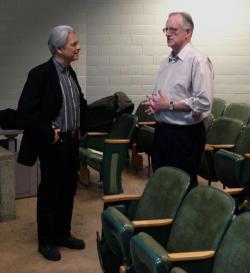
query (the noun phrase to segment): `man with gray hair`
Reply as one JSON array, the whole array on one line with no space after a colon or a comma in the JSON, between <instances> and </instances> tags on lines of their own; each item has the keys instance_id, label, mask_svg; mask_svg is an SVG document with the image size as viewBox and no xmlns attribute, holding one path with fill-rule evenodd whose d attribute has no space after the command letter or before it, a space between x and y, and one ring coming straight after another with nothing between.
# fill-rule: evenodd
<instances>
[{"instance_id":1,"label":"man with gray hair","mask_svg":"<svg viewBox=\"0 0 250 273\"><path fill-rule=\"evenodd\" d=\"M191 15L184 12L174 12L169 14L164 31L168 46L172 48L172 51L168 57L164 59L160 66L153 94L147 97L146 105L147 113L154 114L157 122L156 126L152 151L152 166L154 171L158 168L167 165L178 167L186 171L191 176L191 187L197 186L197 175L202 154L205 144L205 130L204 123L211 111L214 85L214 78L213 67L209 58L192 46L191 41L194 25Z\"/></svg>"},{"instance_id":2,"label":"man with gray hair","mask_svg":"<svg viewBox=\"0 0 250 273\"><path fill-rule=\"evenodd\" d=\"M88 110L87 103L83 95L75 73L70 64L79 59L80 44L72 27L61 25L53 28L50 33L48 41L48 46L52 54L52 58L47 62L40 65L32 69L29 73L18 103L18 121L24 130L23 136L20 148L18 160L21 164L32 166L38 158L40 162L41 178L38 190L37 201L37 216L39 252L48 260L58 261L62 258L57 246L62 246L73 249L83 249L85 245L84 241L79 239L74 238L71 234L71 224L74 196L76 191L78 172L78 149L80 129L82 133L85 131Z\"/></svg>"}]
</instances>

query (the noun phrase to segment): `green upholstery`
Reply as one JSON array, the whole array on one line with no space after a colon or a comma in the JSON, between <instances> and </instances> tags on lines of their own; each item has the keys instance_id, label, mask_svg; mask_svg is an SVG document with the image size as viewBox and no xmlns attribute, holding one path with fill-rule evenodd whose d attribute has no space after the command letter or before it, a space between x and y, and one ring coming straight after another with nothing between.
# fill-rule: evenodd
<instances>
[{"instance_id":1,"label":"green upholstery","mask_svg":"<svg viewBox=\"0 0 250 273\"><path fill-rule=\"evenodd\" d=\"M208 130L210 128L214 120L223 115L225 109L227 104L225 100L217 97L214 97L213 99L213 103L211 112L209 116L208 117L207 126L206 126Z\"/></svg>"},{"instance_id":2,"label":"green upholstery","mask_svg":"<svg viewBox=\"0 0 250 273\"><path fill-rule=\"evenodd\" d=\"M144 106L142 101L138 107L135 113L138 117L138 124L136 128L132 142L132 165L135 167L136 171L141 167L135 157L138 157L139 152L140 153L146 153L148 156L148 162L149 168L151 167L150 156L151 149L153 141L154 134L154 130L155 122L154 115L150 115L145 112L145 104Z\"/></svg>"},{"instance_id":3,"label":"green upholstery","mask_svg":"<svg viewBox=\"0 0 250 273\"><path fill-rule=\"evenodd\" d=\"M244 127L237 142L234 151L229 151L222 149L215 153L215 168L218 179L222 182L223 185L232 188L239 187L243 187L249 182L250 178L250 160L243 157L245 154L250 152L250 124L249 126Z\"/></svg>"},{"instance_id":4,"label":"green upholstery","mask_svg":"<svg viewBox=\"0 0 250 273\"><path fill-rule=\"evenodd\" d=\"M230 118L223 117L219 117L213 122L207 133L207 141L206 139L207 144L233 144L235 145L243 127L243 123L239 120ZM213 181L219 181L215 171L214 164L214 154L216 150L204 150L202 155L201 162L198 174L209 181L209 185Z\"/></svg>"},{"instance_id":5,"label":"green upholstery","mask_svg":"<svg viewBox=\"0 0 250 273\"><path fill-rule=\"evenodd\" d=\"M132 162L137 172L139 168L136 158L140 158L139 155L140 153L144 153L147 155L148 159L148 175L150 174L151 164L151 154L154 137L155 129L155 127L145 125L141 127L137 127L137 134L132 145Z\"/></svg>"},{"instance_id":6,"label":"green upholstery","mask_svg":"<svg viewBox=\"0 0 250 273\"><path fill-rule=\"evenodd\" d=\"M218 189L207 186L197 186L190 191L183 201L174 220L165 249L148 234L141 232L131 238L131 254L132 260L136 273L150 273L169 272L170 268L174 266L180 266L188 272L199 272L206 273L211 271L213 259L209 258L203 261L196 262L190 261L179 261L171 262L167 253L187 252L209 250L217 251L222 238L226 230L232 219L235 207L235 202L231 196Z\"/></svg>"},{"instance_id":7,"label":"green upholstery","mask_svg":"<svg viewBox=\"0 0 250 273\"><path fill-rule=\"evenodd\" d=\"M224 117L226 117L238 119L242 121L244 125L248 124L250 120L250 104L244 103L230 103L226 108L223 114Z\"/></svg>"},{"instance_id":8,"label":"green upholstery","mask_svg":"<svg viewBox=\"0 0 250 273\"><path fill-rule=\"evenodd\" d=\"M217 97L214 97L213 102L212 110L211 111L215 119L216 119L221 116L222 116L225 110L227 104L225 100Z\"/></svg>"},{"instance_id":9,"label":"green upholstery","mask_svg":"<svg viewBox=\"0 0 250 273\"><path fill-rule=\"evenodd\" d=\"M141 122L153 122L155 121L154 116L155 115L150 115L145 112L145 106L142 101L141 103L140 101L140 103L137 108L135 112L135 114L138 118L138 122L140 123Z\"/></svg>"},{"instance_id":10,"label":"green upholstery","mask_svg":"<svg viewBox=\"0 0 250 273\"><path fill-rule=\"evenodd\" d=\"M250 213L243 213L235 218L225 236L220 246L215 258L213 270L212 273L233 273L237 272L242 273L249 273L250 267L250 234L249 230L250 224Z\"/></svg>"},{"instance_id":11,"label":"green upholstery","mask_svg":"<svg viewBox=\"0 0 250 273\"><path fill-rule=\"evenodd\" d=\"M100 172L103 182L103 188L104 194L117 194L122 192L121 175L126 163L129 145L134 130L137 122L137 116L130 114L123 114L115 121L111 130L109 134L100 136L86 134L85 136L80 139L80 143L79 154L80 161L96 170Z\"/></svg>"},{"instance_id":12,"label":"green upholstery","mask_svg":"<svg viewBox=\"0 0 250 273\"><path fill-rule=\"evenodd\" d=\"M250 223L250 213L244 213L234 218L232 222L224 237L222 242L216 254L214 261L213 270L212 268L211 273L249 273L250 267L250 235L249 231ZM178 267L176 267L171 270L171 273L191 273L191 271L186 271ZM198 271L193 271L199 273Z\"/></svg>"},{"instance_id":13,"label":"green upholstery","mask_svg":"<svg viewBox=\"0 0 250 273\"><path fill-rule=\"evenodd\" d=\"M135 201L127 201L126 204L119 203L119 205L112 204L103 211L102 216L103 234L110 248L117 257L121 257L122 263L128 268L130 263L129 256L129 248L130 238L139 231L146 231L166 242L167 226L144 228L134 227L132 221L158 219L174 218L181 203L186 193L189 186L190 178L188 174L181 170L173 167L162 167L157 170L150 178L140 199Z\"/></svg>"},{"instance_id":14,"label":"green upholstery","mask_svg":"<svg viewBox=\"0 0 250 273\"><path fill-rule=\"evenodd\" d=\"M136 147L138 153L140 153L145 152L145 153L150 155L152 147L154 136L155 128L150 126L143 126L138 129Z\"/></svg>"}]
</instances>

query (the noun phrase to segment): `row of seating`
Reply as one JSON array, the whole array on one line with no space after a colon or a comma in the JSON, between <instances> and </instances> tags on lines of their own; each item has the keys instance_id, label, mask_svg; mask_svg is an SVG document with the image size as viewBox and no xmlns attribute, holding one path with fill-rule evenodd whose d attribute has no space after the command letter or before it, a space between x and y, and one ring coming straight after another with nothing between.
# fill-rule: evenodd
<instances>
[{"instance_id":1,"label":"row of seating","mask_svg":"<svg viewBox=\"0 0 250 273\"><path fill-rule=\"evenodd\" d=\"M175 273L197 273L201 272L220 273L250 273L250 261L249 257L250 243L249 239L250 213L244 213L234 218L229 227L217 251L203 251L183 253L170 253L158 243L146 234L140 233L131 240L131 247L133 263L136 267L134 272L139 273L168 273L166 272ZM210 262L211 258L214 262Z\"/></svg>"},{"instance_id":2,"label":"row of seating","mask_svg":"<svg viewBox=\"0 0 250 273\"><path fill-rule=\"evenodd\" d=\"M137 116L130 114L123 114L118 118L116 119L111 128L110 132L89 132L80 138L79 158L81 162L80 173L80 181L88 185L90 177L88 166L89 166L100 173L100 181L101 179L104 194L118 194L123 192L122 181L122 172L126 166L129 146L135 128L137 123Z\"/></svg>"},{"instance_id":3,"label":"row of seating","mask_svg":"<svg viewBox=\"0 0 250 273\"><path fill-rule=\"evenodd\" d=\"M244 125L245 125L249 124L250 120L250 104L237 102L228 103L223 99L216 97L214 97L213 101L213 105L210 118L212 120L222 116L225 117L238 119L242 121Z\"/></svg>"},{"instance_id":4,"label":"row of seating","mask_svg":"<svg viewBox=\"0 0 250 273\"><path fill-rule=\"evenodd\" d=\"M198 186L188 192L190 178L183 170L167 166L159 169L150 177L142 196L126 195L104 196L104 209L102 213L102 232L97 241L98 252L103 272L108 273L164 273L168 272L177 273L188 272L219 273L249 273L250 263L250 235L248 231L250 226L250 212L235 216L235 201L230 195L216 188L207 186ZM173 268L178 266L182 268Z\"/></svg>"},{"instance_id":5,"label":"row of seating","mask_svg":"<svg viewBox=\"0 0 250 273\"><path fill-rule=\"evenodd\" d=\"M133 164L137 172L142 166L142 160L140 154L142 153L146 153L148 157L148 163L150 169L150 155L152 146L154 131L154 123L153 116L148 115L144 112L144 108L142 102L138 107L135 113L143 126L140 126L136 135L134 139L133 150L134 148L133 156ZM208 119L207 130L208 131L217 119L220 117L226 118L226 120L235 119L241 121L243 126L249 125L250 119L250 104L246 103L231 103L227 104L226 100L216 97L215 97L213 101L213 105L211 113ZM216 141L214 138L210 140L210 135L207 143L212 144ZM219 127L222 121L215 125L213 125ZM219 138L218 132L217 134Z\"/></svg>"},{"instance_id":6,"label":"row of seating","mask_svg":"<svg viewBox=\"0 0 250 273\"><path fill-rule=\"evenodd\" d=\"M243 191L243 188L250 183L249 173L250 133L250 126L249 122L250 118L250 105L246 103L229 103L228 105L224 99L214 97L212 112L209 118L207 129L207 144L203 153L199 173L200 176L208 180L209 185L213 182L221 181L225 187L238 188L236 192L237 194ZM150 156L154 133L154 128L152 125L152 116L148 116L145 114L140 117L140 120L145 122L141 124L147 124L147 119L151 122L151 126L145 125L141 127L138 127L136 137L134 141L132 152L132 161L137 171L142 165L142 159L140 153L145 153L148 155L149 169L150 167ZM139 105L140 110L143 106Z\"/></svg>"},{"instance_id":7,"label":"row of seating","mask_svg":"<svg viewBox=\"0 0 250 273\"><path fill-rule=\"evenodd\" d=\"M250 154L250 130L248 105L246 104L239 104L234 103L227 105L224 111L216 111L222 113L222 116L216 116L211 123L207 132L207 143L204 151L202 157L199 173L200 176L208 180L210 186L212 182L221 182L224 188L228 187L232 194L235 194L235 197L238 203L241 203L248 193L244 194L244 190L250 186L250 160L249 162ZM217 99L218 107L214 106L217 110L222 106L221 99ZM230 116L223 116L228 108L228 113L235 114ZM241 105L243 108L236 108Z\"/></svg>"},{"instance_id":8,"label":"row of seating","mask_svg":"<svg viewBox=\"0 0 250 273\"><path fill-rule=\"evenodd\" d=\"M99 132L91 132L82 137L80 143L79 156L82 163L80 170L80 176L82 181L89 181L89 171L86 167L89 165L100 173L100 177L103 183L104 194L115 194L123 192L121 179L123 171L126 165L129 146L132 150L131 162L137 171L143 166L141 152L148 154L149 172L151 167L150 158L154 133L154 126L155 122L153 116L145 114L143 102L138 107L134 115L130 114L124 114L115 121L109 133ZM242 169L247 169L243 163L238 163L237 158L250 151L249 125L245 125L250 121L250 105L243 103L233 103L226 105L225 101L218 98L214 98L214 103L207 131L207 145L202 157L201 166L198 174L209 181L209 185L213 181L221 180L225 186L243 187L246 183L247 178L242 178ZM225 176L229 173L223 170L223 165L227 169L234 170L233 176L238 178L234 186ZM230 148L230 152L237 152L237 155L228 153ZM222 148L227 149L227 151L221 151ZM226 156L232 159L224 159ZM236 163L232 163L234 157ZM241 158L241 161L246 161Z\"/></svg>"}]
</instances>

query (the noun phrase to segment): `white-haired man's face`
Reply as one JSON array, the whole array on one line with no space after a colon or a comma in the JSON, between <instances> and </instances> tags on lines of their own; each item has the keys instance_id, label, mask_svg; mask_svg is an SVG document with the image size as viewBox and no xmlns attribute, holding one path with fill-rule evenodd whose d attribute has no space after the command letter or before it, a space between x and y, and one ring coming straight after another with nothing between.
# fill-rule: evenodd
<instances>
[{"instance_id":1,"label":"white-haired man's face","mask_svg":"<svg viewBox=\"0 0 250 273\"><path fill-rule=\"evenodd\" d=\"M70 32L68 36L67 40L65 44L62 48L58 49L56 49L57 53L57 56L62 60L65 65L70 65L71 62L79 59L80 44L78 40L77 39L76 35L74 32Z\"/></svg>"}]
</instances>

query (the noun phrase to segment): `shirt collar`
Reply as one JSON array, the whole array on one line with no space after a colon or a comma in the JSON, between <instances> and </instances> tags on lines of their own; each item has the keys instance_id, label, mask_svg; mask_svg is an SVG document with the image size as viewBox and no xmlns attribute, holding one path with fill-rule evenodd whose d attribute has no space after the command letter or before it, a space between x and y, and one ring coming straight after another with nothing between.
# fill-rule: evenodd
<instances>
[{"instance_id":1,"label":"shirt collar","mask_svg":"<svg viewBox=\"0 0 250 273\"><path fill-rule=\"evenodd\" d=\"M67 67L59 62L56 58L57 57L53 57L53 61L56 67L61 73L65 73L65 72L69 71L69 67Z\"/></svg>"},{"instance_id":2,"label":"shirt collar","mask_svg":"<svg viewBox=\"0 0 250 273\"><path fill-rule=\"evenodd\" d=\"M169 60L169 62L178 62L176 61L181 60L183 61L187 55L190 49L191 47L192 49L192 47L191 43L189 43L185 45L183 49L182 47L182 49L175 57L173 54L173 50L170 54L168 58Z\"/></svg>"}]
</instances>

